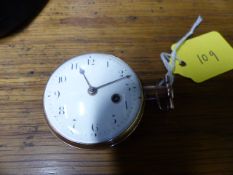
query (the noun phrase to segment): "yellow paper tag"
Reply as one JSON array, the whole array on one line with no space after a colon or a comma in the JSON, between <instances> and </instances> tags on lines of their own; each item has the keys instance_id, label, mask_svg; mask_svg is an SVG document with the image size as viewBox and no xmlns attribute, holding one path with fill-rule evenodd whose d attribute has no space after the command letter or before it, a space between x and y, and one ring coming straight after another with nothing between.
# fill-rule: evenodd
<instances>
[{"instance_id":1,"label":"yellow paper tag","mask_svg":"<svg viewBox=\"0 0 233 175\"><path fill-rule=\"evenodd\" d=\"M223 73L233 69L233 49L230 45L219 33L214 31L186 41L182 46L177 52L177 56L187 64L185 66L181 66L177 60L176 65L174 72L175 74L179 74L185 77L190 78L194 81L198 83L202 82ZM174 49L175 45L171 48Z\"/></svg>"}]
</instances>

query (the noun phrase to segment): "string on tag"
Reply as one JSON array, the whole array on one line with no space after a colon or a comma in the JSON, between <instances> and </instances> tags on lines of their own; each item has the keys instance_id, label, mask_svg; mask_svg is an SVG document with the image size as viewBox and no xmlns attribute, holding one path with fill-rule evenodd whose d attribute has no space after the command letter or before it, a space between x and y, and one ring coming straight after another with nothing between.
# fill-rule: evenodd
<instances>
[{"instance_id":1,"label":"string on tag","mask_svg":"<svg viewBox=\"0 0 233 175\"><path fill-rule=\"evenodd\" d=\"M165 76L165 79L160 82L159 85L168 84L169 84L171 87L174 82L174 77L173 72L175 68L176 60L180 62L181 64L182 60L181 59L177 57L177 52L178 50L191 35L193 35L193 34L195 30L200 24L203 20L204 19L200 16L199 16L191 28L189 32L184 35L176 44L175 47L171 53L168 53L162 52L160 56L162 61L164 65L167 70L167 72Z\"/></svg>"}]
</instances>

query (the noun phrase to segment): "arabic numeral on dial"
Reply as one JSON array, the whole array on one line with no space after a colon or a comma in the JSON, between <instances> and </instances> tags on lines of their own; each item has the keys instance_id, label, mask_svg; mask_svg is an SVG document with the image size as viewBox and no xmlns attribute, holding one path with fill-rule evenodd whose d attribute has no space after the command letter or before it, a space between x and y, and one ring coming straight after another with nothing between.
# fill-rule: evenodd
<instances>
[{"instance_id":1,"label":"arabic numeral on dial","mask_svg":"<svg viewBox=\"0 0 233 175\"><path fill-rule=\"evenodd\" d=\"M73 122L72 128L75 129L76 128L77 120L75 119L72 120Z\"/></svg>"},{"instance_id":2,"label":"arabic numeral on dial","mask_svg":"<svg viewBox=\"0 0 233 175\"><path fill-rule=\"evenodd\" d=\"M60 91L55 91L54 94L55 97L59 98L61 94Z\"/></svg>"},{"instance_id":3,"label":"arabic numeral on dial","mask_svg":"<svg viewBox=\"0 0 233 175\"><path fill-rule=\"evenodd\" d=\"M87 61L88 65L95 65L95 59L93 59L90 57Z\"/></svg>"},{"instance_id":4,"label":"arabic numeral on dial","mask_svg":"<svg viewBox=\"0 0 233 175\"><path fill-rule=\"evenodd\" d=\"M58 79L58 83L62 83L67 81L67 80L66 76L59 76Z\"/></svg>"},{"instance_id":5,"label":"arabic numeral on dial","mask_svg":"<svg viewBox=\"0 0 233 175\"><path fill-rule=\"evenodd\" d=\"M95 137L97 136L97 133L99 129L98 128L98 127L93 124L92 124L91 128L93 132Z\"/></svg>"},{"instance_id":6,"label":"arabic numeral on dial","mask_svg":"<svg viewBox=\"0 0 233 175\"><path fill-rule=\"evenodd\" d=\"M120 70L119 73L120 73L120 77L124 77L126 74L126 70Z\"/></svg>"},{"instance_id":7,"label":"arabic numeral on dial","mask_svg":"<svg viewBox=\"0 0 233 175\"><path fill-rule=\"evenodd\" d=\"M125 101L125 107L127 111L128 109L128 103L129 102Z\"/></svg>"},{"instance_id":8,"label":"arabic numeral on dial","mask_svg":"<svg viewBox=\"0 0 233 175\"><path fill-rule=\"evenodd\" d=\"M114 114L112 115L113 121L113 122L116 126L117 122L116 115Z\"/></svg>"},{"instance_id":9,"label":"arabic numeral on dial","mask_svg":"<svg viewBox=\"0 0 233 175\"><path fill-rule=\"evenodd\" d=\"M71 66L71 70L78 70L78 63L72 63Z\"/></svg>"},{"instance_id":10,"label":"arabic numeral on dial","mask_svg":"<svg viewBox=\"0 0 233 175\"><path fill-rule=\"evenodd\" d=\"M124 70L120 71L120 76L123 77L124 75L124 71L122 71Z\"/></svg>"},{"instance_id":11,"label":"arabic numeral on dial","mask_svg":"<svg viewBox=\"0 0 233 175\"><path fill-rule=\"evenodd\" d=\"M60 108L59 106L59 115L64 115L65 113L65 109L62 105Z\"/></svg>"}]
</instances>

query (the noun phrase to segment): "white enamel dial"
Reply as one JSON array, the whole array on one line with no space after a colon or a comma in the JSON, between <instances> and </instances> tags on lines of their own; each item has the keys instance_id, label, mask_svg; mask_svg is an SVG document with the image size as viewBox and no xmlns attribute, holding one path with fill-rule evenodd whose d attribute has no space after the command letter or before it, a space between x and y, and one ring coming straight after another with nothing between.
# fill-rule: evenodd
<instances>
[{"instance_id":1,"label":"white enamel dial","mask_svg":"<svg viewBox=\"0 0 233 175\"><path fill-rule=\"evenodd\" d=\"M125 137L133 131L137 124L141 114L143 103L143 94L140 82L133 70L124 62L120 59L112 55L92 53L76 57L67 61L54 71L47 84L44 95L44 109L46 114L46 118L51 129L65 141L73 145L95 145L105 143L115 144L114 141L121 137Z\"/></svg>"}]
</instances>

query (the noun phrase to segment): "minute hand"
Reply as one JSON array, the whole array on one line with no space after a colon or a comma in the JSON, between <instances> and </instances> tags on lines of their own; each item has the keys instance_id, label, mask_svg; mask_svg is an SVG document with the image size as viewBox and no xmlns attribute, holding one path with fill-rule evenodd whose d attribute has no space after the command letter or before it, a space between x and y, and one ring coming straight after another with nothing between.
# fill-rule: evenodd
<instances>
[{"instance_id":1,"label":"minute hand","mask_svg":"<svg viewBox=\"0 0 233 175\"><path fill-rule=\"evenodd\" d=\"M112 84L127 78L130 78L131 76L132 75L128 75L126 76L115 80L102 85L101 85L97 87L95 88L98 89L99 89Z\"/></svg>"}]
</instances>

